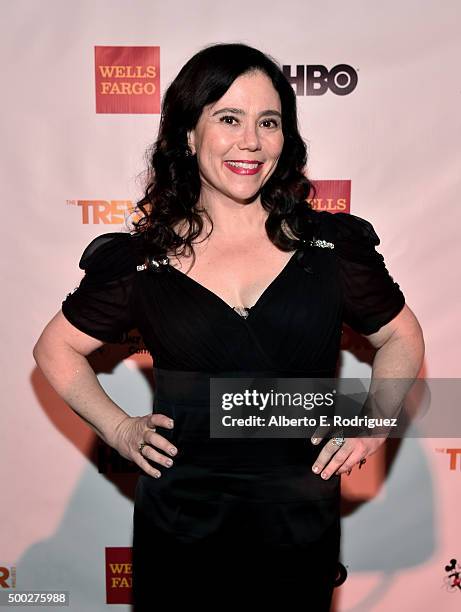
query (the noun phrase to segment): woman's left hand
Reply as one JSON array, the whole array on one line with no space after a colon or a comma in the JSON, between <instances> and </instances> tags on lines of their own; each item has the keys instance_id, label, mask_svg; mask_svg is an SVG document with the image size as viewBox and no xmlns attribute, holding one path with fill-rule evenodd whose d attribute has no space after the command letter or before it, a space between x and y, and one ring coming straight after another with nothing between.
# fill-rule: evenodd
<instances>
[{"instance_id":1,"label":"woman's left hand","mask_svg":"<svg viewBox=\"0 0 461 612\"><path fill-rule=\"evenodd\" d=\"M360 437L356 438L345 438L344 443L340 446L336 445L333 438L324 446L317 459L312 467L313 472L319 474L323 479L327 479L334 475L339 475L346 472L349 474L354 466L364 462L363 460L377 451L380 446L386 441L386 437ZM312 444L315 438L317 444L322 440L317 435L311 438Z\"/></svg>"}]
</instances>

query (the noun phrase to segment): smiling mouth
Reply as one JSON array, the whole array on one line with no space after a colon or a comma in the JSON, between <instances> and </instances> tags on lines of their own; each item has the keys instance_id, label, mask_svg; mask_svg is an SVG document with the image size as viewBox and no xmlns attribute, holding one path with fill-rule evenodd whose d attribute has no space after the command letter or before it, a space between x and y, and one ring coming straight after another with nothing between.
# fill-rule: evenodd
<instances>
[{"instance_id":1,"label":"smiling mouth","mask_svg":"<svg viewBox=\"0 0 461 612\"><path fill-rule=\"evenodd\" d=\"M230 171L236 174L243 176L254 175L260 172L260 171L263 166L263 162L244 162L229 160L224 162L224 166Z\"/></svg>"},{"instance_id":2,"label":"smiling mouth","mask_svg":"<svg viewBox=\"0 0 461 612\"><path fill-rule=\"evenodd\" d=\"M227 160L223 163L233 166L233 167L249 169L255 169L259 167L259 166L263 164L263 162L255 161L244 160L240 161L234 160Z\"/></svg>"}]
</instances>

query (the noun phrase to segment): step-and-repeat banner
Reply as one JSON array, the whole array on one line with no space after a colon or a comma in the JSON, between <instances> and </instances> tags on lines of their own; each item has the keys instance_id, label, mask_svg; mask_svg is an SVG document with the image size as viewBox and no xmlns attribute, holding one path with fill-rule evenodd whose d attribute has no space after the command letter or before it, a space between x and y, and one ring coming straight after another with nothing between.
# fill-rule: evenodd
<instances>
[{"instance_id":1,"label":"step-and-repeat banner","mask_svg":"<svg viewBox=\"0 0 461 612\"><path fill-rule=\"evenodd\" d=\"M243 42L267 52L280 62L297 95L301 132L309 147L308 173L318 186L315 209L350 212L370 220L381 239L379 249L425 331L426 359L419 377L452 378L459 376L459 315L460 147L459 78L461 5L455 1L288 1L281 4L176 0L175 4L120 0L21 2L4 5L0 42L3 60L1 172L4 216L2 226L3 306L3 378L1 439L2 487L0 557L0 596L27 591L69 591L71 610L130 610L132 513L136 471L101 441L52 389L35 364L31 351L41 332L82 276L77 264L84 248L95 235L126 228L133 203L142 196L146 151L157 135L162 94L184 63L203 46L218 42ZM452 438L415 438L392 441L367 461L366 467L342 478L343 522L342 549L333 609L346 612L409 610L453 612L461 607L459 512L461 475L461 440L455 430ZM101 384L114 401L132 415L148 414L152 406L151 358L135 331L123 345L106 345L89 358ZM344 329L340 373L345 377L370 377L373 355L363 338Z\"/></svg>"}]
</instances>

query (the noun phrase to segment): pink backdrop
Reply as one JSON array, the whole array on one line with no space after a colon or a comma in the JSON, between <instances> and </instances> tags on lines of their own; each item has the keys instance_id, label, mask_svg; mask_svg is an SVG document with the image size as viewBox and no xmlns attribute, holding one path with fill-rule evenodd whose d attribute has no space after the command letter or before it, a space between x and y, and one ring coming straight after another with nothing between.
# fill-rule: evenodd
<instances>
[{"instance_id":1,"label":"pink backdrop","mask_svg":"<svg viewBox=\"0 0 461 612\"><path fill-rule=\"evenodd\" d=\"M288 2L261 5L236 0L231 6L206 0L199 2L153 3L146 0L65 3L52 0L35 3L22 0L4 7L1 40L4 76L2 125L3 247L4 296L3 411L1 442L3 502L0 509L0 591L69 589L72 610L104 610L111 602L128 609L133 479L48 385L37 368L31 351L41 331L82 276L77 264L84 246L97 234L123 228L127 211L142 192L143 153L158 131L160 97L186 60L203 46L215 42L245 42L273 55L296 80L301 130L310 148L309 174L322 188L315 207L349 211L371 221L382 240L379 249L425 331L426 359L421 376L436 378L459 377L459 237L460 115L459 111L460 5L456 0L391 2ZM445 566L452 558L461 563L461 543L458 535L461 471L461 441L456 431L452 439L406 439L391 454L379 453L344 484L342 561L348 577L336 590L334 609L343 612L410 610L455 612L461 605L461 588L449 586ZM103 386L115 401L132 414L147 414L153 399L147 373L152 361L135 334L125 346L107 346L91 358ZM354 336L345 338L342 375L370 377L369 356Z\"/></svg>"}]
</instances>

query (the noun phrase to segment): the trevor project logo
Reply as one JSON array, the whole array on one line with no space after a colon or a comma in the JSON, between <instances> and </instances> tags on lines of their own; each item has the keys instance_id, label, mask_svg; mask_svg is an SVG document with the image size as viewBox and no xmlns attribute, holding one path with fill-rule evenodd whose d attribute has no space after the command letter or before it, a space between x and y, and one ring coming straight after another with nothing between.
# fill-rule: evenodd
<instances>
[{"instance_id":1,"label":"the trevor project logo","mask_svg":"<svg viewBox=\"0 0 461 612\"><path fill-rule=\"evenodd\" d=\"M0 566L0 589L7 589L16 587L16 566Z\"/></svg>"},{"instance_id":2,"label":"the trevor project logo","mask_svg":"<svg viewBox=\"0 0 461 612\"><path fill-rule=\"evenodd\" d=\"M160 112L160 47L137 46L133 47L117 46L95 46L95 53L96 113L153 114Z\"/></svg>"}]
</instances>

